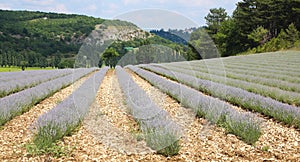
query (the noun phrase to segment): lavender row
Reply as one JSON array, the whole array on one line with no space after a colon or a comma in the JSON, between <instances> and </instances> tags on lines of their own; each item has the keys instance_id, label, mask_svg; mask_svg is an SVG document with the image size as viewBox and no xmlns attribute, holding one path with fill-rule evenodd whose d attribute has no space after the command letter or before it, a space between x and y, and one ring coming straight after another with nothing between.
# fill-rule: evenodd
<instances>
[{"instance_id":1,"label":"lavender row","mask_svg":"<svg viewBox=\"0 0 300 162\"><path fill-rule=\"evenodd\" d=\"M245 65L251 67L258 67L270 69L283 70L281 69L288 70L299 71L299 68L298 70L300 60L295 60L295 58L290 58L289 56L285 56L288 58L286 59L275 58L277 59L275 60L270 60L270 58L266 58L260 57L262 58L256 58L252 60L247 59L247 57L246 57L243 59L233 59L227 58L229 59L223 59L223 60L226 64L235 65Z\"/></svg>"},{"instance_id":2,"label":"lavender row","mask_svg":"<svg viewBox=\"0 0 300 162\"><path fill-rule=\"evenodd\" d=\"M293 82L300 83L299 77L296 76L300 76L300 71L290 71L292 70L287 71L283 71L283 69L280 69L274 70L274 68L269 68L254 66L256 67L247 66L243 64L239 65L239 66L231 64L229 58L228 61L225 59L213 59L209 60L194 61L186 62L170 63L165 65L175 66L174 65L178 66L182 66L187 65L191 67L193 67L204 70L213 70L211 71L217 70L234 71L239 71L242 73L248 71L250 74L263 75L271 76L270 78L277 77L283 80L288 80L289 82ZM220 62L222 62L222 65L219 65Z\"/></svg>"},{"instance_id":3,"label":"lavender row","mask_svg":"<svg viewBox=\"0 0 300 162\"><path fill-rule=\"evenodd\" d=\"M174 67L181 68L190 69L207 73L213 74L220 75L224 76L225 73L227 77L235 79L239 79L257 83L269 86L276 87L277 87L284 90L291 91L299 92L300 90L300 79L296 77L279 75L275 73L269 73L257 72L254 70L248 70L244 69L242 70L235 68L230 68L214 66L209 67L210 69L204 65L200 64L196 65L197 64L190 64L187 62L184 62L180 63L176 63L164 64L165 66L170 67Z\"/></svg>"},{"instance_id":4,"label":"lavender row","mask_svg":"<svg viewBox=\"0 0 300 162\"><path fill-rule=\"evenodd\" d=\"M300 71L296 70L292 70L281 68L282 69L276 68L268 67L270 68L265 67L253 66L248 66L244 64L234 65L236 64L230 64L225 66L232 69L239 69L252 70L261 72L270 73L274 73L282 75L292 76L295 77L299 77L300 75ZM299 68L299 67L300 66L296 67Z\"/></svg>"},{"instance_id":5,"label":"lavender row","mask_svg":"<svg viewBox=\"0 0 300 162\"><path fill-rule=\"evenodd\" d=\"M90 106L94 101L96 95L100 85L107 72L108 68L104 67L86 80L86 81L67 98L46 113L42 115L38 118L34 128L38 131L37 132L34 137L34 142L38 148L43 148L50 147L54 141L61 139L64 136L71 133L80 123L88 112Z\"/></svg>"},{"instance_id":6,"label":"lavender row","mask_svg":"<svg viewBox=\"0 0 300 162\"><path fill-rule=\"evenodd\" d=\"M36 75L24 78L21 78L3 82L5 81L0 82L0 97L3 97L8 95L37 85L44 82L64 76L68 75L72 73L72 70L68 69L69 70L50 70L46 72L41 75Z\"/></svg>"},{"instance_id":7,"label":"lavender row","mask_svg":"<svg viewBox=\"0 0 300 162\"><path fill-rule=\"evenodd\" d=\"M217 59L203 60L197 61L181 62L165 64L168 65L187 66L196 67L203 70L209 68L208 70L214 70L214 69L230 71L234 72L237 71L240 73L246 72L252 75L258 75L264 77L272 78L276 78L289 81L289 82L300 83L299 77L294 77L298 75L299 75L299 71L294 72L290 71L288 71L288 75L286 72L282 72L281 73L282 69L278 70L269 69L256 67L248 67L242 64L242 66L237 66L231 65L231 61L232 61L234 57L229 58ZM242 56L244 57L239 56L239 59L248 58L248 56ZM264 58L255 58L258 60ZM221 60L222 64L220 65L219 66ZM298 65L295 67L299 67L299 63ZM283 62L281 63L285 63L287 62ZM298 70L297 68L294 70Z\"/></svg>"},{"instance_id":8,"label":"lavender row","mask_svg":"<svg viewBox=\"0 0 300 162\"><path fill-rule=\"evenodd\" d=\"M269 69L284 70L290 70L294 71L299 72L299 69L295 68L299 66L299 62L292 62L292 60L287 61L281 60L279 59L275 61L258 60L239 60L241 61L235 60L231 60L227 59L229 60L225 60L223 61L227 64L239 66L244 65L251 67L257 67Z\"/></svg>"},{"instance_id":9,"label":"lavender row","mask_svg":"<svg viewBox=\"0 0 300 162\"><path fill-rule=\"evenodd\" d=\"M235 60L251 60L255 61L256 60L273 61L283 61L281 62L292 61L299 60L299 51L284 51L286 52L281 52L265 53L255 54L243 56L244 55L230 57L226 58L226 59L234 61Z\"/></svg>"},{"instance_id":10,"label":"lavender row","mask_svg":"<svg viewBox=\"0 0 300 162\"><path fill-rule=\"evenodd\" d=\"M168 70L160 68L147 66L149 67L143 67L152 71L187 85L210 95L227 101L247 109L259 112L267 116L272 117L279 121L283 122L289 125L293 125L298 128L300 128L300 109L297 107L282 103L273 99L249 92L242 89L213 82L212 81L204 80L188 75L181 73Z\"/></svg>"},{"instance_id":11,"label":"lavender row","mask_svg":"<svg viewBox=\"0 0 300 162\"><path fill-rule=\"evenodd\" d=\"M117 66L116 68L116 72L120 86L125 96L128 107L130 113L137 122L140 123L140 128L145 136L146 141L148 146L162 154L169 155L165 150L173 150L171 155L175 154L179 151L179 147L178 141L180 137L180 131L179 127L169 116L167 112L158 107L140 87L134 82L129 74L121 67Z\"/></svg>"},{"instance_id":12,"label":"lavender row","mask_svg":"<svg viewBox=\"0 0 300 162\"><path fill-rule=\"evenodd\" d=\"M300 60L299 56L299 52L289 52L285 53L279 53L265 54L251 55L253 56L247 55L249 56L231 57L223 60L227 60L231 62L246 62L255 64L260 63L265 63L274 65L279 64L279 65L289 67L290 65L294 66L295 65L299 65L298 63ZM288 62L290 64L285 64Z\"/></svg>"},{"instance_id":13,"label":"lavender row","mask_svg":"<svg viewBox=\"0 0 300 162\"><path fill-rule=\"evenodd\" d=\"M207 73L204 73L196 71L192 71L187 69L171 67L167 69L178 72L197 77L198 78L211 81L220 83L239 88L267 97L270 97L278 101L290 104L299 106L300 104L300 93L293 92L280 89L275 87L271 87L255 83L239 80L241 79L234 79Z\"/></svg>"},{"instance_id":14,"label":"lavender row","mask_svg":"<svg viewBox=\"0 0 300 162\"><path fill-rule=\"evenodd\" d=\"M1 82L13 80L25 78L34 77L32 76L42 75L49 72L49 70L34 70L30 71L26 71L12 72L1 72L0 75L0 80Z\"/></svg>"},{"instance_id":15,"label":"lavender row","mask_svg":"<svg viewBox=\"0 0 300 162\"><path fill-rule=\"evenodd\" d=\"M178 83L172 82L165 79L155 74L133 66L128 67L136 73L164 92L168 94L179 101L183 105L192 109L196 112L198 117L203 117L213 123L225 128L227 132L237 135L239 137L245 142L249 144L254 144L259 138L261 134L260 122L255 116L250 113L241 113L236 110L230 105L218 99L211 97L205 95L191 88ZM198 81L195 79L189 81L193 82Z\"/></svg>"},{"instance_id":16,"label":"lavender row","mask_svg":"<svg viewBox=\"0 0 300 162\"><path fill-rule=\"evenodd\" d=\"M299 91L296 89L299 89L300 78L298 77L288 75L284 75L275 73L272 73L261 71L250 70L246 68L241 67L237 68L219 67L215 66L209 67L211 69L205 69L207 68L203 65L191 65L186 63L185 66L186 67L191 69L208 73L214 73L212 74L223 75L225 72L228 77L229 77L233 76L233 78L237 78L235 76L239 75L239 76L243 75L245 79L246 78L254 78L250 80L252 81L257 80L256 82L266 85L274 86L274 83L278 83L276 87L278 87L284 90L293 91ZM168 64L167 66L185 67L184 66L183 64L178 65L176 63L172 64Z\"/></svg>"},{"instance_id":17,"label":"lavender row","mask_svg":"<svg viewBox=\"0 0 300 162\"><path fill-rule=\"evenodd\" d=\"M300 84L295 83L291 83L287 81L280 80L269 78L264 78L255 76L240 74L235 73L226 71L226 76L230 78L235 79L243 80L249 82L256 83L268 86L280 88L280 89L288 91L300 93Z\"/></svg>"},{"instance_id":18,"label":"lavender row","mask_svg":"<svg viewBox=\"0 0 300 162\"><path fill-rule=\"evenodd\" d=\"M220 67L222 68L229 69L239 69L257 71L267 73L274 72L278 74L282 74L290 76L298 75L300 74L300 70L298 69L300 66L298 65L288 68L281 67L281 64L271 65L262 66L261 64L253 64L241 62L235 63L228 60L221 59L223 60L220 61L223 61L224 65L224 67ZM199 63L201 62L192 62L191 64L192 66L201 67L206 66L204 65L207 64L213 64L215 65L211 67L213 68L217 68L219 69L221 68L216 65L214 60L210 60L212 61L206 61L205 64L200 64Z\"/></svg>"},{"instance_id":19,"label":"lavender row","mask_svg":"<svg viewBox=\"0 0 300 162\"><path fill-rule=\"evenodd\" d=\"M57 91L71 84L85 75L97 69L77 69L73 71L73 75L70 75L62 77L46 82L43 83L36 86L2 98L0 98L0 125L2 125L14 117L23 113L27 111L34 105L38 103L49 96L50 96Z\"/></svg>"},{"instance_id":20,"label":"lavender row","mask_svg":"<svg viewBox=\"0 0 300 162\"><path fill-rule=\"evenodd\" d=\"M280 81L286 81L286 82L299 84L300 82L300 81L299 77L296 77L288 75L284 75L275 73L271 73L262 71L257 71L252 69L242 68L242 67L239 69L235 68L231 67L233 68L226 67L225 69L223 68L219 68L211 69L211 71L224 70L225 70L227 74L227 72L231 72L237 74L243 74L247 75L260 77L265 78L267 78ZM197 68L196 66L194 67L198 69L200 69L204 67L199 67Z\"/></svg>"},{"instance_id":21,"label":"lavender row","mask_svg":"<svg viewBox=\"0 0 300 162\"><path fill-rule=\"evenodd\" d=\"M298 100L300 97L300 85L295 83L291 83L284 81L265 78L258 77L232 73L232 72L223 71L209 70L209 73L203 72L202 73L203 69L191 67L192 71L186 67L178 66L166 66L168 69L176 71L195 76L202 79L209 80L220 83L244 89L250 92L252 92L268 97L270 97L276 100L293 105L300 106L300 100ZM155 65L158 66L163 66L161 65Z\"/></svg>"}]
</instances>

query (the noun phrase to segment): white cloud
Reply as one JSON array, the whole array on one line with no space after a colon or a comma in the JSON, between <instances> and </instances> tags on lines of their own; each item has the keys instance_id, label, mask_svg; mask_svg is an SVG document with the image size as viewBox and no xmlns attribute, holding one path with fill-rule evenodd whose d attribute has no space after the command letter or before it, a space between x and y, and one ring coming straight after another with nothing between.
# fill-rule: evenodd
<instances>
[{"instance_id":1,"label":"white cloud","mask_svg":"<svg viewBox=\"0 0 300 162\"><path fill-rule=\"evenodd\" d=\"M0 3L0 9L5 10L11 10L11 6L7 4Z\"/></svg>"}]
</instances>

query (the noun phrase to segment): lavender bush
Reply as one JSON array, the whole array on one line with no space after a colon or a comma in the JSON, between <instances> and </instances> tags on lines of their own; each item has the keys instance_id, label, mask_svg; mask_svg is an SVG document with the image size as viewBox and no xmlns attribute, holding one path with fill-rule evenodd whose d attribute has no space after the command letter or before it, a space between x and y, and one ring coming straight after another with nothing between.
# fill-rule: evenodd
<instances>
[{"instance_id":1,"label":"lavender bush","mask_svg":"<svg viewBox=\"0 0 300 162\"><path fill-rule=\"evenodd\" d=\"M246 109L253 110L261 113L267 116L272 117L279 121L283 122L289 125L293 125L298 128L300 128L300 109L297 107L282 103L273 99L249 92L242 89L229 86L205 80L199 79L189 75L172 71L172 72L168 71L168 70L156 67L152 67L148 66L148 68L155 72L170 78L184 84L206 93L242 107ZM190 82L190 80L197 80L197 82Z\"/></svg>"},{"instance_id":2,"label":"lavender bush","mask_svg":"<svg viewBox=\"0 0 300 162\"><path fill-rule=\"evenodd\" d=\"M241 88L247 90L247 91L259 94L263 96L270 97L276 100L293 105L294 104L298 106L300 106L300 102L299 97L300 99L300 93L293 92L280 89L275 87L271 87L255 83L245 81L237 79L227 78L223 76L213 75L215 74L203 73L198 71L194 71L180 67L181 68L173 67L165 67L170 70L182 73L193 76L195 76L201 79L208 80L224 84L235 87ZM145 68L153 68L151 67L145 66L147 67ZM158 66L160 65L155 65Z\"/></svg>"},{"instance_id":3,"label":"lavender bush","mask_svg":"<svg viewBox=\"0 0 300 162\"><path fill-rule=\"evenodd\" d=\"M23 78L19 78L20 76L12 80L6 81L0 81L0 97L3 97L16 92L32 87L44 82L54 79L71 74L73 70L69 69L65 69L67 70L49 70L44 72L46 73L41 74L33 73L38 75L32 75L28 72L29 77L27 76ZM10 75L14 75L13 73Z\"/></svg>"},{"instance_id":4,"label":"lavender bush","mask_svg":"<svg viewBox=\"0 0 300 162\"><path fill-rule=\"evenodd\" d=\"M212 97L206 96L195 90L184 85L169 81L157 75L139 68L132 66L127 67L139 75L164 92L168 94L179 101L183 105L192 109L196 112L199 117L203 117L213 123L223 127L230 133L235 134L248 144L254 144L259 138L261 134L260 121L251 114L249 113L241 113L232 108L232 106L218 99ZM194 83L197 82L197 79L191 78L185 78L189 81ZM177 78L176 74L169 71L169 73L172 77ZM239 127L234 127L237 125L242 125Z\"/></svg>"},{"instance_id":5,"label":"lavender bush","mask_svg":"<svg viewBox=\"0 0 300 162\"><path fill-rule=\"evenodd\" d=\"M229 62L226 66L226 71L230 71L235 72L233 71L238 71L242 72L242 71L246 72L250 74L262 76L271 76L269 75L273 76L268 78L272 78L274 77L280 79L290 81L288 82L300 83L299 78L300 74L299 70L298 72L287 71L279 70L275 70L271 68L269 69L265 67L259 68L258 66L254 67L250 67L243 65L238 66L230 64ZM299 69L299 66L298 67Z\"/></svg>"},{"instance_id":6,"label":"lavender bush","mask_svg":"<svg viewBox=\"0 0 300 162\"><path fill-rule=\"evenodd\" d=\"M286 82L287 78L284 79L286 80L279 79L275 76L271 75L269 75L273 77L264 76L261 73L255 72L263 76L261 76L257 75L254 72L256 71L251 70L249 74L247 70L239 70L235 71L235 69L230 69L226 68L225 70L226 74L226 77L229 78L247 81L248 82L256 83L268 86L280 88L280 89L288 91L296 92L300 93L300 84L295 83L287 81ZM173 63L169 64L165 64L164 66L168 67L169 69L174 67L175 68L182 68L190 70L197 71L205 73L214 74L220 76L224 76L224 69L220 67L214 66L213 69L208 70L204 65L199 66L199 65L195 66L187 64L189 63L184 64L182 63L179 64ZM273 74L275 73L271 73L269 74Z\"/></svg>"},{"instance_id":7,"label":"lavender bush","mask_svg":"<svg viewBox=\"0 0 300 162\"><path fill-rule=\"evenodd\" d=\"M294 70L289 70L288 73L292 72L292 74L288 74L282 69L278 68L277 70L274 70L274 68L267 66L269 67L260 67L260 65L259 64L253 67L247 66L249 65L242 64L238 66L234 65L233 61L232 61L234 57L229 57L231 58L223 58L222 61L224 62L225 66L219 66L218 62L213 59L209 60L190 61L188 62L178 62L174 63L164 64L162 65L170 66L185 67L189 67L196 70L203 72L215 74L219 74L221 72L226 71L226 73L230 72L234 73L251 75L256 76L260 76L260 77L273 79L287 81L291 83L300 83L300 78L295 76L300 75L300 65L298 64L294 65ZM276 66L280 66L285 65L288 61L290 65L291 60L287 61L283 61L279 63L281 64L275 64ZM238 58L237 61L242 62L244 61L240 60L246 56ZM260 60L262 60L265 58L256 58L256 62ZM207 67L209 64L209 70ZM249 61L248 59L246 62Z\"/></svg>"},{"instance_id":8,"label":"lavender bush","mask_svg":"<svg viewBox=\"0 0 300 162\"><path fill-rule=\"evenodd\" d=\"M94 100L100 85L108 69L107 67L103 68L88 79L77 89L66 99L60 103L55 107L39 117L35 125L37 132L33 140L36 145L39 149L43 149L51 146L52 143L66 135L70 134L79 124L83 119L88 112L90 106Z\"/></svg>"},{"instance_id":9,"label":"lavender bush","mask_svg":"<svg viewBox=\"0 0 300 162\"><path fill-rule=\"evenodd\" d=\"M51 95L57 91L69 85L83 76L97 69L77 69L73 71L73 75L70 75L62 77L40 84L39 85L19 92L2 98L0 98L0 125L2 125L14 117L23 113L29 110L32 106Z\"/></svg>"},{"instance_id":10,"label":"lavender bush","mask_svg":"<svg viewBox=\"0 0 300 162\"><path fill-rule=\"evenodd\" d=\"M0 75L0 82L14 80L16 80L24 78L28 78L39 75L42 75L48 72L48 70L35 70L31 71L27 71L11 72L1 72Z\"/></svg>"},{"instance_id":11,"label":"lavender bush","mask_svg":"<svg viewBox=\"0 0 300 162\"><path fill-rule=\"evenodd\" d=\"M126 102L128 105L129 110L134 119L140 124L140 128L145 136L146 141L148 146L157 151L157 152L166 156L171 156L177 154L180 148L179 141L178 142L181 133L179 127L169 116L167 112L158 107L140 87L134 82L130 76L124 69L117 65L116 70L117 76L122 90L126 98Z\"/></svg>"},{"instance_id":12,"label":"lavender bush","mask_svg":"<svg viewBox=\"0 0 300 162\"><path fill-rule=\"evenodd\" d=\"M225 66L232 69L239 69L250 70L259 72L270 73L274 73L285 76L300 77L300 73L299 71L295 71L280 69L268 68L264 67L252 66L254 67L244 65L240 64L242 65L234 65L229 64L229 65Z\"/></svg>"}]
</instances>

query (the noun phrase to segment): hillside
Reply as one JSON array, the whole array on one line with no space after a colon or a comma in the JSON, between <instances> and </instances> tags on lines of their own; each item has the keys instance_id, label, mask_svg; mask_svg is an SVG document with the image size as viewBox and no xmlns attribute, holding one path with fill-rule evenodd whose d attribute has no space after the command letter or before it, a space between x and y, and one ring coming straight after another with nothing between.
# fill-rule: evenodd
<instances>
[{"instance_id":1,"label":"hillside","mask_svg":"<svg viewBox=\"0 0 300 162\"><path fill-rule=\"evenodd\" d=\"M150 33L152 33L161 37L169 40L173 42L181 44L186 45L189 43L186 41L190 39L184 39L183 37L182 37L172 33L168 31L164 31L163 29L159 30L151 30ZM190 36L186 37L188 38Z\"/></svg>"},{"instance_id":2,"label":"hillside","mask_svg":"<svg viewBox=\"0 0 300 162\"><path fill-rule=\"evenodd\" d=\"M74 57L75 55L79 56L79 60L75 66L98 66L99 55L105 51L106 48L114 48L118 53L118 57L110 58L116 62L127 53L125 47L134 48L150 44L158 44L166 46L183 53L187 51L183 46L142 30L135 25L129 22L117 20L108 20L80 15L37 12L23 11L8 11L0 10L0 66L18 66L41 67L45 67L49 66L62 68L67 67L73 67L75 62ZM86 63L86 60L82 60L80 57L93 61L92 65ZM116 46L116 43L121 45Z\"/></svg>"},{"instance_id":3,"label":"hillside","mask_svg":"<svg viewBox=\"0 0 300 162\"><path fill-rule=\"evenodd\" d=\"M112 20L110 21L99 18L90 17L81 15L49 13L25 11L10 11L0 10L0 66L19 66L22 64L26 64L26 66L41 66L39 67L50 66L57 67L62 60L67 60L77 54L84 41L95 28L98 25L105 21L111 25L121 25L132 26L134 31L139 29L134 24L122 21ZM124 40L128 40L125 37Z\"/></svg>"}]
</instances>

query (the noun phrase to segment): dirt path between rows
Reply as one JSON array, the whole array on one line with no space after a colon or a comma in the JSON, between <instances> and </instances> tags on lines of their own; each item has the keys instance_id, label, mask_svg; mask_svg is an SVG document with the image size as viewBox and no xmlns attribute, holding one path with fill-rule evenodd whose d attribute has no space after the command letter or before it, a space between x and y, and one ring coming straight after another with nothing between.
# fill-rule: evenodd
<instances>
[{"instance_id":1,"label":"dirt path between rows","mask_svg":"<svg viewBox=\"0 0 300 162\"><path fill-rule=\"evenodd\" d=\"M15 161L18 159L27 159L27 154L25 146L32 138L33 133L32 132L32 126L39 116L43 114L52 108L56 106L56 104L62 101L66 98L86 80L91 74L82 78L73 84L59 91L52 96L44 100L38 104L34 106L27 112L21 115L16 117L4 125L2 130L0 130L0 160L8 160Z\"/></svg>"},{"instance_id":2,"label":"dirt path between rows","mask_svg":"<svg viewBox=\"0 0 300 162\"><path fill-rule=\"evenodd\" d=\"M128 155L135 154L145 154L153 152L150 148L146 147L146 144L141 141L139 143L133 135L139 132L138 124L134 120L127 112L127 108L125 104L125 99L119 86L118 80L115 71L110 70L107 74L106 77L101 86L98 94L96 98L96 103L91 109L89 114L86 118L84 123L84 127L91 133L100 141L107 146L117 151Z\"/></svg>"}]
</instances>

